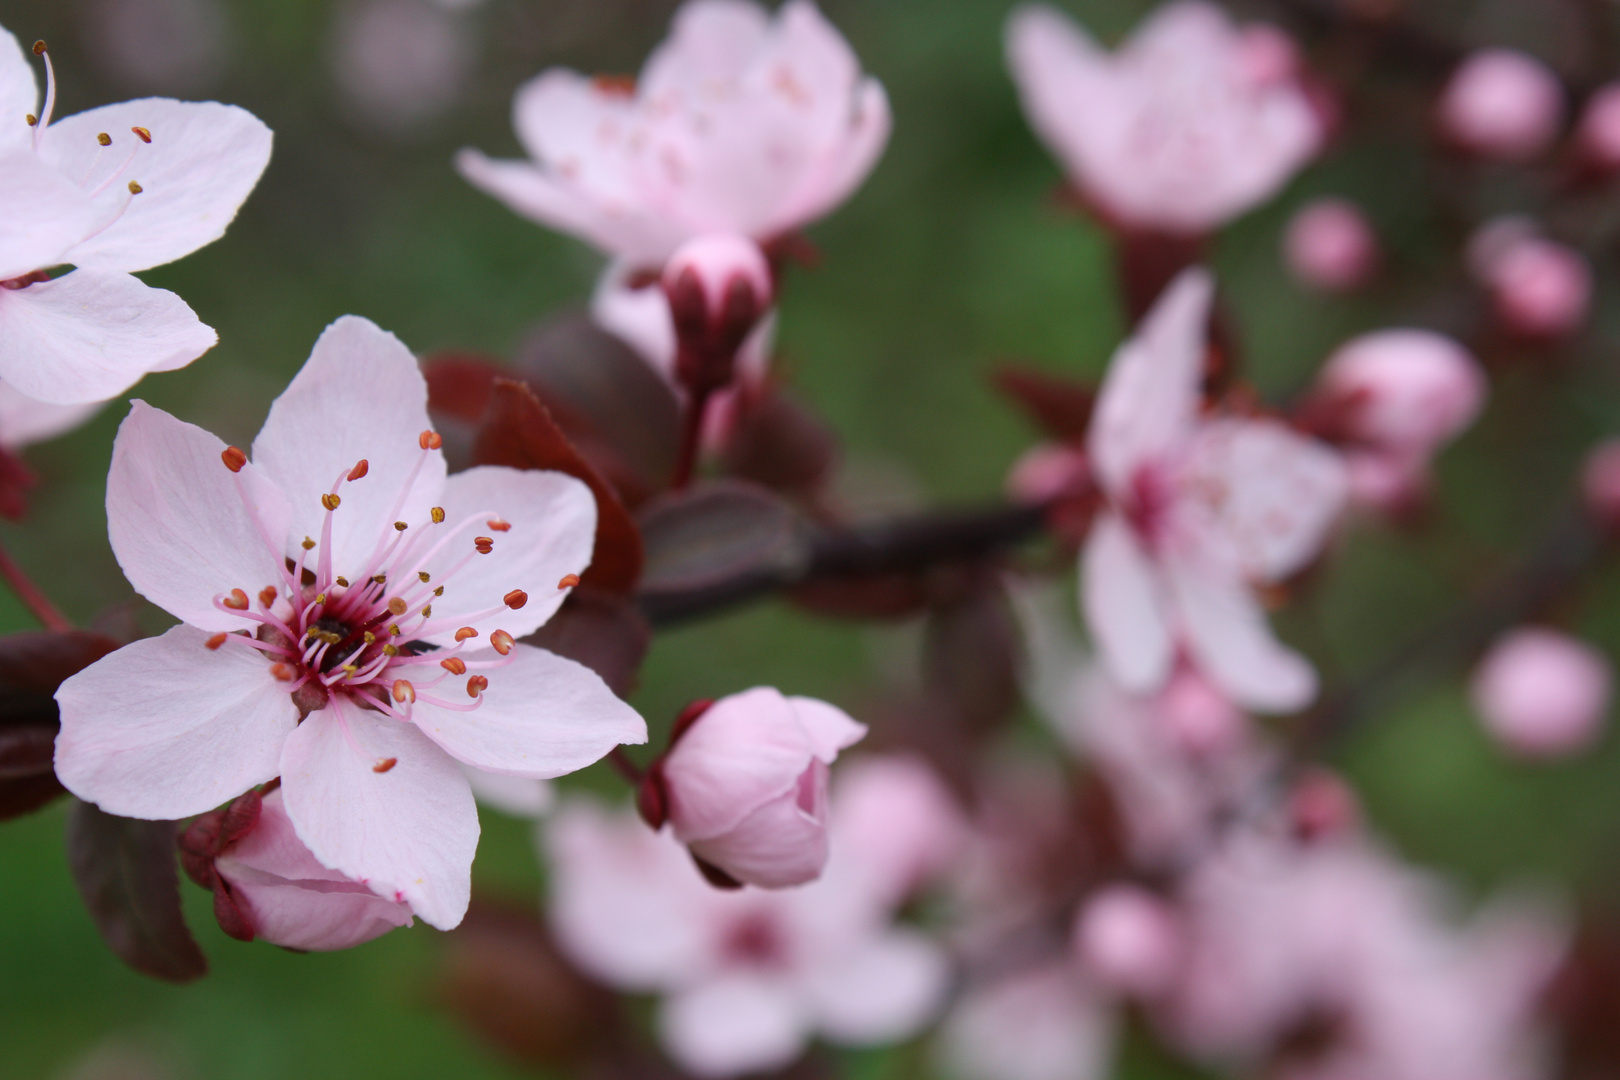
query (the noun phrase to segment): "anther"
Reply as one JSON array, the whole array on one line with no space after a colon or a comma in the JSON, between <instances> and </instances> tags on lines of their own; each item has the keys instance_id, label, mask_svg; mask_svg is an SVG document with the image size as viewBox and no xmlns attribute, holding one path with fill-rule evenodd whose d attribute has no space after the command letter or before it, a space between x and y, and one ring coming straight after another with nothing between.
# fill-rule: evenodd
<instances>
[{"instance_id":1,"label":"anther","mask_svg":"<svg viewBox=\"0 0 1620 1080\"><path fill-rule=\"evenodd\" d=\"M152 141L151 133L147 128L140 126L135 126L130 129L143 143L150 144Z\"/></svg>"},{"instance_id":2,"label":"anther","mask_svg":"<svg viewBox=\"0 0 1620 1080\"><path fill-rule=\"evenodd\" d=\"M390 624L388 629L390 636L401 636L401 628L396 624Z\"/></svg>"},{"instance_id":3,"label":"anther","mask_svg":"<svg viewBox=\"0 0 1620 1080\"><path fill-rule=\"evenodd\" d=\"M309 537L307 535L301 543L302 548L306 551L312 550L316 545L315 541Z\"/></svg>"},{"instance_id":4,"label":"anther","mask_svg":"<svg viewBox=\"0 0 1620 1080\"><path fill-rule=\"evenodd\" d=\"M372 771L379 774L387 772L394 768L397 763L397 758L391 757L381 759L372 767Z\"/></svg>"},{"instance_id":5,"label":"anther","mask_svg":"<svg viewBox=\"0 0 1620 1080\"><path fill-rule=\"evenodd\" d=\"M221 453L222 460L226 467L233 473L239 473L247 462L246 454L240 449L234 446L228 446Z\"/></svg>"},{"instance_id":6,"label":"anther","mask_svg":"<svg viewBox=\"0 0 1620 1080\"><path fill-rule=\"evenodd\" d=\"M442 596L444 592L444 586L440 585L433 590L433 594L436 598Z\"/></svg>"},{"instance_id":7,"label":"anther","mask_svg":"<svg viewBox=\"0 0 1620 1080\"><path fill-rule=\"evenodd\" d=\"M440 661L440 666L451 674L459 676L465 674L467 669L464 661L457 657L449 657Z\"/></svg>"},{"instance_id":8,"label":"anther","mask_svg":"<svg viewBox=\"0 0 1620 1080\"><path fill-rule=\"evenodd\" d=\"M35 56L39 56L45 53L48 48L47 44L43 39L39 39L32 45L32 51Z\"/></svg>"},{"instance_id":9,"label":"anther","mask_svg":"<svg viewBox=\"0 0 1620 1080\"><path fill-rule=\"evenodd\" d=\"M432 609L431 605L426 605L421 610L421 614L423 618L431 618Z\"/></svg>"},{"instance_id":10,"label":"anther","mask_svg":"<svg viewBox=\"0 0 1620 1080\"><path fill-rule=\"evenodd\" d=\"M439 449L442 445L442 439L438 433L430 430L425 430L419 434L419 447L424 450Z\"/></svg>"},{"instance_id":11,"label":"anther","mask_svg":"<svg viewBox=\"0 0 1620 1080\"><path fill-rule=\"evenodd\" d=\"M496 630L490 634L490 643L497 653L504 656L509 654L514 645L514 639L509 632L502 630Z\"/></svg>"},{"instance_id":12,"label":"anther","mask_svg":"<svg viewBox=\"0 0 1620 1080\"><path fill-rule=\"evenodd\" d=\"M335 511L341 503L341 499L337 494L328 493L321 496L321 502L324 508L329 511Z\"/></svg>"},{"instance_id":13,"label":"anther","mask_svg":"<svg viewBox=\"0 0 1620 1080\"><path fill-rule=\"evenodd\" d=\"M503 533L509 531L511 527L510 523L498 518L486 521L486 526L492 530Z\"/></svg>"},{"instance_id":14,"label":"anther","mask_svg":"<svg viewBox=\"0 0 1620 1080\"><path fill-rule=\"evenodd\" d=\"M350 586L348 580L342 576L337 576L333 581L339 586L346 587Z\"/></svg>"},{"instance_id":15,"label":"anther","mask_svg":"<svg viewBox=\"0 0 1620 1080\"><path fill-rule=\"evenodd\" d=\"M431 575L425 571L419 571L418 575L420 583L428 583L431 579Z\"/></svg>"},{"instance_id":16,"label":"anther","mask_svg":"<svg viewBox=\"0 0 1620 1080\"><path fill-rule=\"evenodd\" d=\"M289 682L294 679L296 672L291 666L285 663L277 662L271 665L269 670L273 678L279 681Z\"/></svg>"},{"instance_id":17,"label":"anther","mask_svg":"<svg viewBox=\"0 0 1620 1080\"><path fill-rule=\"evenodd\" d=\"M527 593L520 589L514 589L508 593L502 598L505 605L514 610L521 609L527 602L528 598Z\"/></svg>"},{"instance_id":18,"label":"anther","mask_svg":"<svg viewBox=\"0 0 1620 1080\"><path fill-rule=\"evenodd\" d=\"M249 599L246 593L240 588L233 588L229 596L223 601L224 606L233 610L244 611L249 608Z\"/></svg>"},{"instance_id":19,"label":"anther","mask_svg":"<svg viewBox=\"0 0 1620 1080\"><path fill-rule=\"evenodd\" d=\"M258 592L258 599L261 605L267 609L273 606L278 596L277 589L273 586L267 586Z\"/></svg>"},{"instance_id":20,"label":"anther","mask_svg":"<svg viewBox=\"0 0 1620 1080\"><path fill-rule=\"evenodd\" d=\"M436 524L443 523L446 516L445 510L441 507L433 507L430 511L431 520Z\"/></svg>"},{"instance_id":21,"label":"anther","mask_svg":"<svg viewBox=\"0 0 1620 1080\"><path fill-rule=\"evenodd\" d=\"M416 699L415 687L408 680L399 679L392 684L391 695L396 703L413 703Z\"/></svg>"},{"instance_id":22,"label":"anther","mask_svg":"<svg viewBox=\"0 0 1620 1080\"><path fill-rule=\"evenodd\" d=\"M221 632L215 634L207 639L204 646L211 651L216 651L224 644L228 636L225 632Z\"/></svg>"},{"instance_id":23,"label":"anther","mask_svg":"<svg viewBox=\"0 0 1620 1080\"><path fill-rule=\"evenodd\" d=\"M399 596L393 596L388 601L387 606L390 613L396 616L403 615L407 609L407 605L403 598Z\"/></svg>"},{"instance_id":24,"label":"anther","mask_svg":"<svg viewBox=\"0 0 1620 1080\"><path fill-rule=\"evenodd\" d=\"M346 476L349 481L356 481L366 476L369 470L369 464L367 459L361 459Z\"/></svg>"},{"instance_id":25,"label":"anther","mask_svg":"<svg viewBox=\"0 0 1620 1080\"><path fill-rule=\"evenodd\" d=\"M131 195L136 195L142 193L144 189L138 182L132 180L128 182L127 187Z\"/></svg>"},{"instance_id":26,"label":"anther","mask_svg":"<svg viewBox=\"0 0 1620 1080\"><path fill-rule=\"evenodd\" d=\"M557 587L559 591L580 585L580 578L578 574L570 573L560 579Z\"/></svg>"},{"instance_id":27,"label":"anther","mask_svg":"<svg viewBox=\"0 0 1620 1080\"><path fill-rule=\"evenodd\" d=\"M481 536L474 539L474 546L476 551L480 554L488 554L492 552L493 539L488 537Z\"/></svg>"},{"instance_id":28,"label":"anther","mask_svg":"<svg viewBox=\"0 0 1620 1080\"><path fill-rule=\"evenodd\" d=\"M402 532L407 530L408 524L402 521L396 521L394 524L394 528L398 531Z\"/></svg>"},{"instance_id":29,"label":"anther","mask_svg":"<svg viewBox=\"0 0 1620 1080\"><path fill-rule=\"evenodd\" d=\"M476 698L487 688L489 684L487 678L481 675L474 675L469 678L467 684L467 692L469 697Z\"/></svg>"},{"instance_id":30,"label":"anther","mask_svg":"<svg viewBox=\"0 0 1620 1080\"><path fill-rule=\"evenodd\" d=\"M454 639L457 643L470 639L479 637L479 632L475 629L471 627L462 627L455 632Z\"/></svg>"},{"instance_id":31,"label":"anther","mask_svg":"<svg viewBox=\"0 0 1620 1080\"><path fill-rule=\"evenodd\" d=\"M327 595L323 592L316 595L314 601L317 605L321 605L325 603L327 599Z\"/></svg>"},{"instance_id":32,"label":"anther","mask_svg":"<svg viewBox=\"0 0 1620 1080\"><path fill-rule=\"evenodd\" d=\"M102 132L97 135L97 140L100 146L106 147L110 145L112 140L108 133Z\"/></svg>"},{"instance_id":33,"label":"anther","mask_svg":"<svg viewBox=\"0 0 1620 1080\"><path fill-rule=\"evenodd\" d=\"M377 640L374 632L368 630L363 633L363 642L367 645L373 644Z\"/></svg>"},{"instance_id":34,"label":"anther","mask_svg":"<svg viewBox=\"0 0 1620 1080\"><path fill-rule=\"evenodd\" d=\"M36 115L31 113L25 115L26 122L28 126L33 127L37 125L38 119Z\"/></svg>"},{"instance_id":35,"label":"anther","mask_svg":"<svg viewBox=\"0 0 1620 1080\"><path fill-rule=\"evenodd\" d=\"M381 650L384 655L389 657L393 657L399 655L399 650L397 646L390 644L385 644Z\"/></svg>"},{"instance_id":36,"label":"anther","mask_svg":"<svg viewBox=\"0 0 1620 1080\"><path fill-rule=\"evenodd\" d=\"M386 583L387 577L386 573L380 573L372 576L371 580L374 584L382 585Z\"/></svg>"}]
</instances>

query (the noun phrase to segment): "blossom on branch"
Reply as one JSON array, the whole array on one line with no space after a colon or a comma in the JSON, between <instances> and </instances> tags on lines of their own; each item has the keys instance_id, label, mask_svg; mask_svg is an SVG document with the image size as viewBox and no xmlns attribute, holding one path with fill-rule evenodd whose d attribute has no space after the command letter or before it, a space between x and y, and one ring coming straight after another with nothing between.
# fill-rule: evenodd
<instances>
[{"instance_id":1,"label":"blossom on branch","mask_svg":"<svg viewBox=\"0 0 1620 1080\"><path fill-rule=\"evenodd\" d=\"M140 401L119 430L108 485L109 532L115 556L136 590L183 621L165 634L124 647L63 684L56 770L69 790L119 816L170 820L200 813L278 775L296 835L322 865L363 883L441 929L456 925L466 909L478 823L469 784L456 763L507 776L545 778L582 768L622 742L645 741L645 723L582 664L515 641L547 622L590 561L597 514L587 486L561 473L481 466L448 478L439 437L428 428L425 382L404 345L366 320L347 316L324 332L303 370L276 402L249 455Z\"/></svg>"}]
</instances>

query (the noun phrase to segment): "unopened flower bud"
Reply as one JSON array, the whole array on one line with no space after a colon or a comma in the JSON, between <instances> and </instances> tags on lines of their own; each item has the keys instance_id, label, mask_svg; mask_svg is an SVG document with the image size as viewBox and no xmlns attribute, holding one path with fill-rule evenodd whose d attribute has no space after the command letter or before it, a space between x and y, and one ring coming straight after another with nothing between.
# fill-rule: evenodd
<instances>
[{"instance_id":1,"label":"unopened flower bud","mask_svg":"<svg viewBox=\"0 0 1620 1080\"><path fill-rule=\"evenodd\" d=\"M1425 458L1472 423L1483 405L1488 385L1481 366L1462 346L1446 336L1420 329L1392 329L1362 335L1344 344L1329 358L1319 377L1312 405L1328 436L1375 449Z\"/></svg>"},{"instance_id":2,"label":"unopened flower bud","mask_svg":"<svg viewBox=\"0 0 1620 1080\"><path fill-rule=\"evenodd\" d=\"M1587 319L1593 286L1591 269L1581 254L1569 247L1542 237L1527 218L1498 218L1480 229L1468 244L1468 261L1475 276L1490 292L1499 321L1510 331L1523 337L1548 339L1568 336L1581 328Z\"/></svg>"},{"instance_id":3,"label":"unopened flower bud","mask_svg":"<svg viewBox=\"0 0 1620 1080\"><path fill-rule=\"evenodd\" d=\"M773 889L801 884L818 878L827 859L828 767L840 751L862 738L867 729L830 704L803 697L787 698L774 689L761 687L720 699L690 722L658 765L664 813L677 838L688 845L697 859L739 882Z\"/></svg>"},{"instance_id":4,"label":"unopened flower bud","mask_svg":"<svg viewBox=\"0 0 1620 1080\"><path fill-rule=\"evenodd\" d=\"M1356 205L1344 199L1324 198L1312 202L1301 208L1290 221L1284 236L1283 252L1288 269L1307 286L1326 292L1351 291L1364 283L1375 273L1379 259L1377 239L1364 215Z\"/></svg>"},{"instance_id":5,"label":"unopened flower bud","mask_svg":"<svg viewBox=\"0 0 1620 1080\"><path fill-rule=\"evenodd\" d=\"M1519 51L1489 48L1471 55L1454 73L1439 101L1438 118L1443 134L1462 148L1484 157L1520 162L1536 157L1552 144L1563 118L1564 93L1556 75L1542 62Z\"/></svg>"},{"instance_id":6,"label":"unopened flower bud","mask_svg":"<svg viewBox=\"0 0 1620 1080\"><path fill-rule=\"evenodd\" d=\"M1582 472L1582 489L1588 511L1609 530L1620 528L1620 439L1610 439L1601 443L1588 453Z\"/></svg>"},{"instance_id":7,"label":"unopened flower bud","mask_svg":"<svg viewBox=\"0 0 1620 1080\"><path fill-rule=\"evenodd\" d=\"M1090 471L1084 450L1067 443L1047 442L1038 444L1027 451L1015 462L1006 479L1005 488L1007 495L1014 501L1024 505L1039 506L1060 497L1084 492L1090 486Z\"/></svg>"},{"instance_id":8,"label":"unopened flower bud","mask_svg":"<svg viewBox=\"0 0 1620 1080\"><path fill-rule=\"evenodd\" d=\"M734 234L709 234L692 239L674 251L661 276L677 338L676 377L692 393L706 393L729 384L733 378L737 355L746 339L771 306L774 293L769 265L755 242Z\"/></svg>"},{"instance_id":9,"label":"unopened flower bud","mask_svg":"<svg viewBox=\"0 0 1620 1080\"><path fill-rule=\"evenodd\" d=\"M1154 894L1136 885L1118 884L1103 888L1084 904L1075 923L1074 946L1085 971L1109 988L1128 995L1151 998L1167 989L1176 975L1181 949L1181 932L1176 917L1167 904Z\"/></svg>"},{"instance_id":10,"label":"unopened flower bud","mask_svg":"<svg viewBox=\"0 0 1620 1080\"><path fill-rule=\"evenodd\" d=\"M1608 84L1596 90L1588 100L1578 126L1577 139L1578 146L1587 163L1605 172L1620 171L1620 82Z\"/></svg>"},{"instance_id":11,"label":"unopened flower bud","mask_svg":"<svg viewBox=\"0 0 1620 1080\"><path fill-rule=\"evenodd\" d=\"M1476 670L1471 685L1472 698L1488 732L1513 753L1531 757L1556 757L1582 750L1597 738L1605 721L1611 695L1612 669L1607 659L1593 647L1568 635L1544 628L1530 627L1512 631L1493 644Z\"/></svg>"}]
</instances>

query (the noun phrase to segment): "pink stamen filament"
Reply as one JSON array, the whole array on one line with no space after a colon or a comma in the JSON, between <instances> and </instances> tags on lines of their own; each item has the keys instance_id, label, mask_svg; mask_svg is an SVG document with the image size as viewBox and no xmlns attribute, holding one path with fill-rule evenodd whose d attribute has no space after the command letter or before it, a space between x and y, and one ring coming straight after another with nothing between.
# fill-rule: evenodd
<instances>
[{"instance_id":1,"label":"pink stamen filament","mask_svg":"<svg viewBox=\"0 0 1620 1080\"><path fill-rule=\"evenodd\" d=\"M51 120L56 98L56 89L53 66L48 50L40 51L46 71L46 92L44 104L33 134L33 147L37 153L41 145L44 133Z\"/></svg>"}]
</instances>

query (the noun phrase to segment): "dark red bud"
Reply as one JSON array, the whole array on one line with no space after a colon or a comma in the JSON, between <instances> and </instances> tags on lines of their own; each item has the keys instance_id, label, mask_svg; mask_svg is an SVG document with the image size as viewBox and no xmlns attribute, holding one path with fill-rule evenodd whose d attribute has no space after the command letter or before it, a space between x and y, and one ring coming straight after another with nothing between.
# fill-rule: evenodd
<instances>
[{"instance_id":1,"label":"dark red bud","mask_svg":"<svg viewBox=\"0 0 1620 1080\"><path fill-rule=\"evenodd\" d=\"M224 881L216 877L214 889L214 914L223 932L234 939L245 942L252 942L256 936L252 921L247 912L231 893Z\"/></svg>"},{"instance_id":2,"label":"dark red bud","mask_svg":"<svg viewBox=\"0 0 1620 1080\"><path fill-rule=\"evenodd\" d=\"M636 791L636 803L638 812L644 821L654 830L660 829L667 819L668 801L659 764L655 762L646 772Z\"/></svg>"}]
</instances>

